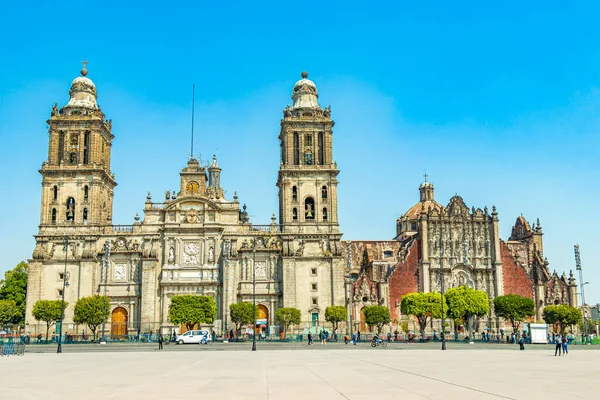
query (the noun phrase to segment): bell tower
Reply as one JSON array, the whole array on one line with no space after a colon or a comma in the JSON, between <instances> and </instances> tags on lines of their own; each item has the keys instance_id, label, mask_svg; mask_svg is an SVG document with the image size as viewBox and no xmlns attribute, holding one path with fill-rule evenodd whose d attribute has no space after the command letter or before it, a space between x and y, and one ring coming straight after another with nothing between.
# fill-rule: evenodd
<instances>
[{"instance_id":1,"label":"bell tower","mask_svg":"<svg viewBox=\"0 0 600 400\"><path fill-rule=\"evenodd\" d=\"M303 72L292 93L293 105L284 109L280 132L281 160L277 184L279 191L279 213L283 251L282 257L283 285L285 289L282 294L283 307L298 307L302 313L302 321L310 321L314 324L325 319L325 309L331 305L344 305L344 262L341 252L337 196L337 176L339 172L336 165L332 160L332 129L334 124L330 116L330 108L321 108L318 103L318 92L316 86L308 77L307 73Z\"/></svg>"},{"instance_id":2,"label":"bell tower","mask_svg":"<svg viewBox=\"0 0 600 400\"><path fill-rule=\"evenodd\" d=\"M87 77L88 73L85 60L80 76L74 79L69 90L70 101L59 110L56 104L52 107L51 116L47 122L49 126L49 142L48 159L42 165L40 172L42 176L42 203L40 221L40 230L54 226L75 226L112 224L113 191L116 183L110 170L111 150L113 136L111 132L111 121L106 119L97 102L97 92L94 83Z\"/></svg>"},{"instance_id":3,"label":"bell tower","mask_svg":"<svg viewBox=\"0 0 600 400\"><path fill-rule=\"evenodd\" d=\"M308 74L303 72L299 81L295 84L292 95L293 105L283 111L284 116L281 122L281 129L279 137L281 149L281 162L278 176L280 224L285 227L303 227L303 232L322 231L321 226L329 226L328 232L339 232L337 201L337 176L339 172L336 165L332 160L332 128L334 124L330 116L330 107L321 108L318 103L318 93L315 83L308 79Z\"/></svg>"}]
</instances>

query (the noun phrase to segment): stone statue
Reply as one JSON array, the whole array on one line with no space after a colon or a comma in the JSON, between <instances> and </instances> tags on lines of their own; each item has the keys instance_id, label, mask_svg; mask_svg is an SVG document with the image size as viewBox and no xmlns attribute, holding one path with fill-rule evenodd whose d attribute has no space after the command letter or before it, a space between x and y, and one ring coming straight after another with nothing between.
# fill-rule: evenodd
<instances>
[{"instance_id":1,"label":"stone statue","mask_svg":"<svg viewBox=\"0 0 600 400\"><path fill-rule=\"evenodd\" d=\"M208 256L208 261L209 263L213 263L214 261L214 249L213 247L209 247Z\"/></svg>"},{"instance_id":2,"label":"stone statue","mask_svg":"<svg viewBox=\"0 0 600 400\"><path fill-rule=\"evenodd\" d=\"M174 264L175 259L174 254L174 249L175 248L171 247L169 248L168 263L169 264Z\"/></svg>"}]
</instances>

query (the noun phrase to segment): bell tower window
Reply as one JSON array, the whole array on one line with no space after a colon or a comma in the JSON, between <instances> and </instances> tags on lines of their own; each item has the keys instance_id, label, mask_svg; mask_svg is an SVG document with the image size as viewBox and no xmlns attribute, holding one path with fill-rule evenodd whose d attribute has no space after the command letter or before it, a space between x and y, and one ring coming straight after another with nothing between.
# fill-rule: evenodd
<instances>
[{"instance_id":1,"label":"bell tower window","mask_svg":"<svg viewBox=\"0 0 600 400\"><path fill-rule=\"evenodd\" d=\"M305 157L304 156L305 165L313 165L313 159L312 154L309 149L304 155Z\"/></svg>"},{"instance_id":2,"label":"bell tower window","mask_svg":"<svg viewBox=\"0 0 600 400\"><path fill-rule=\"evenodd\" d=\"M327 199L328 196L327 191L327 187L325 186L323 186L321 191L322 195L322 199L324 200Z\"/></svg>"},{"instance_id":3,"label":"bell tower window","mask_svg":"<svg viewBox=\"0 0 600 400\"><path fill-rule=\"evenodd\" d=\"M307 147L312 147L312 135L310 134L306 134L304 137L304 145Z\"/></svg>"},{"instance_id":4,"label":"bell tower window","mask_svg":"<svg viewBox=\"0 0 600 400\"><path fill-rule=\"evenodd\" d=\"M323 218L323 220L327 220L328 218L327 208L323 208L323 214L322 212Z\"/></svg>"},{"instance_id":5,"label":"bell tower window","mask_svg":"<svg viewBox=\"0 0 600 400\"><path fill-rule=\"evenodd\" d=\"M77 163L77 154L75 152L71 152L70 154L69 152L69 163L72 165L76 165Z\"/></svg>"},{"instance_id":6,"label":"bell tower window","mask_svg":"<svg viewBox=\"0 0 600 400\"><path fill-rule=\"evenodd\" d=\"M324 165L324 141L323 132L319 132L318 137L318 164L320 165Z\"/></svg>"},{"instance_id":7,"label":"bell tower window","mask_svg":"<svg viewBox=\"0 0 600 400\"><path fill-rule=\"evenodd\" d=\"M89 194L89 189L87 185L84 188L84 200L88 200Z\"/></svg>"},{"instance_id":8,"label":"bell tower window","mask_svg":"<svg viewBox=\"0 0 600 400\"><path fill-rule=\"evenodd\" d=\"M69 221L74 221L75 211L75 202L74 198L70 197L67 199L66 206L66 220Z\"/></svg>"},{"instance_id":9,"label":"bell tower window","mask_svg":"<svg viewBox=\"0 0 600 400\"><path fill-rule=\"evenodd\" d=\"M56 224L57 212L56 208L54 208L53 207L52 212L51 218L52 224Z\"/></svg>"},{"instance_id":10,"label":"bell tower window","mask_svg":"<svg viewBox=\"0 0 600 400\"><path fill-rule=\"evenodd\" d=\"M84 139L84 145L83 160L83 164L87 165L89 163L89 159L90 139L90 132L85 132Z\"/></svg>"},{"instance_id":11,"label":"bell tower window","mask_svg":"<svg viewBox=\"0 0 600 400\"><path fill-rule=\"evenodd\" d=\"M298 132L294 132L293 140L294 152L294 165L299 165L300 150L299 147L299 137Z\"/></svg>"},{"instance_id":12,"label":"bell tower window","mask_svg":"<svg viewBox=\"0 0 600 400\"><path fill-rule=\"evenodd\" d=\"M308 197L305 201L305 219L308 220L314 220L315 218L314 204L314 200L312 197Z\"/></svg>"},{"instance_id":13,"label":"bell tower window","mask_svg":"<svg viewBox=\"0 0 600 400\"><path fill-rule=\"evenodd\" d=\"M85 208L83 210L83 219L84 223L87 223L88 215L88 210L89 209Z\"/></svg>"},{"instance_id":14,"label":"bell tower window","mask_svg":"<svg viewBox=\"0 0 600 400\"><path fill-rule=\"evenodd\" d=\"M298 218L297 208L294 207L292 210L292 214L293 220L297 220Z\"/></svg>"},{"instance_id":15,"label":"bell tower window","mask_svg":"<svg viewBox=\"0 0 600 400\"><path fill-rule=\"evenodd\" d=\"M53 200L57 200L58 194L58 187L55 185L53 188Z\"/></svg>"},{"instance_id":16,"label":"bell tower window","mask_svg":"<svg viewBox=\"0 0 600 400\"><path fill-rule=\"evenodd\" d=\"M59 132L58 145L58 163L62 163L64 158L64 132L60 131L62 132Z\"/></svg>"},{"instance_id":17,"label":"bell tower window","mask_svg":"<svg viewBox=\"0 0 600 400\"><path fill-rule=\"evenodd\" d=\"M297 201L297 188L298 187L294 186L292 188L292 197L293 201Z\"/></svg>"}]
</instances>

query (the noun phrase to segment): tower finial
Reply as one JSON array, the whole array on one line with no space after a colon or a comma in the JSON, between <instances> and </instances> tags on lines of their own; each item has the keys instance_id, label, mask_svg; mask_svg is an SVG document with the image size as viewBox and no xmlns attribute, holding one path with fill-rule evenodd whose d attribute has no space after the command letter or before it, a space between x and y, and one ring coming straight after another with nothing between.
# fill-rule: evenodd
<instances>
[{"instance_id":1,"label":"tower finial","mask_svg":"<svg viewBox=\"0 0 600 400\"><path fill-rule=\"evenodd\" d=\"M86 67L88 62L85 60L82 61L83 67L81 71L81 75L85 77L86 76L87 76L88 71Z\"/></svg>"},{"instance_id":2,"label":"tower finial","mask_svg":"<svg viewBox=\"0 0 600 400\"><path fill-rule=\"evenodd\" d=\"M424 177L424 182L427 182L427 179L428 175L425 170Z\"/></svg>"},{"instance_id":3,"label":"tower finial","mask_svg":"<svg viewBox=\"0 0 600 400\"><path fill-rule=\"evenodd\" d=\"M304 70L301 74L301 76L304 80L305 79L308 77L308 73L305 71Z\"/></svg>"}]
</instances>

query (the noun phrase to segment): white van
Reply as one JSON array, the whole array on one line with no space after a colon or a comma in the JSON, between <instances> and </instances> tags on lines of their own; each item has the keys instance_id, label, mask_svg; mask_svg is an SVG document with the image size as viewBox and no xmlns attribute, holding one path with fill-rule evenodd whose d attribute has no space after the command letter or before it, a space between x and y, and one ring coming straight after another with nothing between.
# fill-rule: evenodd
<instances>
[{"instance_id":1,"label":"white van","mask_svg":"<svg viewBox=\"0 0 600 400\"><path fill-rule=\"evenodd\" d=\"M181 335L177 336L176 341L177 344L184 344L188 343L201 344L206 344L210 343L212 339L209 331L205 330L190 330Z\"/></svg>"}]
</instances>

